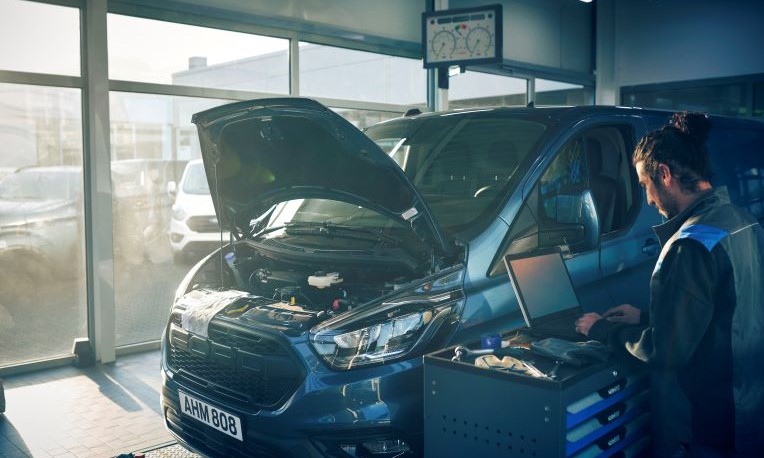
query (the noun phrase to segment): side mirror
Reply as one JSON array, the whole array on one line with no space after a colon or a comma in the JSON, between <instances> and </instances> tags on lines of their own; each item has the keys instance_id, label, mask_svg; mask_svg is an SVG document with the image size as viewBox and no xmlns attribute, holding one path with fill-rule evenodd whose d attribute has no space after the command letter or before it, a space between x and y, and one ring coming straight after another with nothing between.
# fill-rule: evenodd
<instances>
[{"instance_id":1,"label":"side mirror","mask_svg":"<svg viewBox=\"0 0 764 458\"><path fill-rule=\"evenodd\" d=\"M595 247L599 239L600 234L598 217L595 207L593 198L590 190L585 190L581 194L573 195L560 194L554 197L554 222L551 226L542 228L539 232L539 246L544 247L563 245L567 245L571 251L583 251Z\"/></svg>"},{"instance_id":2,"label":"side mirror","mask_svg":"<svg viewBox=\"0 0 764 458\"><path fill-rule=\"evenodd\" d=\"M167 193L171 198L175 198L177 193L177 185L175 181L171 181L167 182Z\"/></svg>"}]
</instances>

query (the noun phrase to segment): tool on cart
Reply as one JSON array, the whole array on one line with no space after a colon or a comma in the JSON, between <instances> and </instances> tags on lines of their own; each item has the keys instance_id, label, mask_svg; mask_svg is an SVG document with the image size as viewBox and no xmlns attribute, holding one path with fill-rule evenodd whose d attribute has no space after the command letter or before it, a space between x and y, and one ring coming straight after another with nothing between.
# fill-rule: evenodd
<instances>
[{"instance_id":1,"label":"tool on cart","mask_svg":"<svg viewBox=\"0 0 764 458\"><path fill-rule=\"evenodd\" d=\"M451 360L461 362L465 360L474 358L474 366L490 369L521 373L538 378L548 378L553 379L557 377L558 362L555 360L555 365L549 373L545 373L536 366L533 360L529 359L530 352L527 348L519 347L489 348L472 350L464 346L457 346L454 350L454 355Z\"/></svg>"},{"instance_id":2,"label":"tool on cart","mask_svg":"<svg viewBox=\"0 0 764 458\"><path fill-rule=\"evenodd\" d=\"M512 346L500 348L486 348L473 350L460 345L455 347L452 361L463 361L464 359L473 358L485 355L494 355L499 357L508 356L512 356L521 359L529 354L529 351L525 348L518 346Z\"/></svg>"},{"instance_id":3,"label":"tool on cart","mask_svg":"<svg viewBox=\"0 0 764 458\"><path fill-rule=\"evenodd\" d=\"M551 337L534 341L526 348L522 346L509 346L505 347L473 349L460 345L455 347L452 361L465 362L472 359L477 367L515 372L521 372L535 377L558 378L560 367L566 364L572 367L580 367L607 361L611 354L611 349L606 345L596 341L574 342ZM546 361L541 367L547 367L546 371L539 368L534 360L533 355L541 357Z\"/></svg>"}]
</instances>

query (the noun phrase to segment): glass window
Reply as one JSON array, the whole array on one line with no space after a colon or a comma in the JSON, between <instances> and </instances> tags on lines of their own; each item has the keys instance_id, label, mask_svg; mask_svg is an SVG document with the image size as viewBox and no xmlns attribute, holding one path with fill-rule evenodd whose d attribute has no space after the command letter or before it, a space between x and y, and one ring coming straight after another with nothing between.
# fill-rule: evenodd
<instances>
[{"instance_id":1,"label":"glass window","mask_svg":"<svg viewBox=\"0 0 764 458\"><path fill-rule=\"evenodd\" d=\"M449 79L449 108L457 108L495 106L526 106L527 83L525 79L468 71L454 76Z\"/></svg>"},{"instance_id":2,"label":"glass window","mask_svg":"<svg viewBox=\"0 0 764 458\"><path fill-rule=\"evenodd\" d=\"M76 76L80 75L80 21L78 9L18 0L0 0L0 44L0 69L5 70Z\"/></svg>"},{"instance_id":3,"label":"glass window","mask_svg":"<svg viewBox=\"0 0 764 458\"><path fill-rule=\"evenodd\" d=\"M0 366L66 355L70 354L74 338L87 336L86 300L84 258L81 94L78 89L44 87L0 83L0 165L3 175L0 186L0 328Z\"/></svg>"},{"instance_id":4,"label":"glass window","mask_svg":"<svg viewBox=\"0 0 764 458\"><path fill-rule=\"evenodd\" d=\"M360 129L364 129L367 127L382 121L395 118L401 116L403 113L395 112L352 109L339 108L331 108L333 110L351 123Z\"/></svg>"},{"instance_id":5,"label":"glass window","mask_svg":"<svg viewBox=\"0 0 764 458\"><path fill-rule=\"evenodd\" d=\"M177 209L175 199L187 197L185 187L177 189L188 161L200 157L199 141L191 117L194 113L229 102L222 100L112 92L110 96L110 114L112 126L112 175L113 197L116 342L118 346L158 340L167 317L175 289L189 267L186 250L195 250L195 255L207 254L220 244L220 235L209 191L205 193L207 197L197 195L185 200Z\"/></svg>"},{"instance_id":6,"label":"glass window","mask_svg":"<svg viewBox=\"0 0 764 458\"><path fill-rule=\"evenodd\" d=\"M334 98L359 101L409 105L426 103L426 72L423 68L420 60L385 55L367 52L300 42L300 94L304 96Z\"/></svg>"},{"instance_id":7,"label":"glass window","mask_svg":"<svg viewBox=\"0 0 764 458\"><path fill-rule=\"evenodd\" d=\"M439 116L413 122L393 121L369 128L366 132L370 138L391 154L393 159L401 166L428 203L440 225L447 231L457 231L488 215L503 198L508 183L528 155L535 151L536 144L546 130L546 125L541 122L498 116Z\"/></svg>"},{"instance_id":8,"label":"glass window","mask_svg":"<svg viewBox=\"0 0 764 458\"><path fill-rule=\"evenodd\" d=\"M593 90L584 86L537 78L535 81L535 96L534 100L536 105L560 105L564 106L585 105L593 105Z\"/></svg>"},{"instance_id":9,"label":"glass window","mask_svg":"<svg viewBox=\"0 0 764 458\"><path fill-rule=\"evenodd\" d=\"M505 254L517 254L531 252L543 247L565 245L569 239L578 239L583 237L583 208L582 193L589 185L587 165L584 143L580 136L566 143L535 186L524 203L510 230L509 241ZM502 263L497 263L492 269L492 276L506 271Z\"/></svg>"},{"instance_id":10,"label":"glass window","mask_svg":"<svg viewBox=\"0 0 764 458\"><path fill-rule=\"evenodd\" d=\"M674 83L653 89L624 89L622 93L623 104L645 108L655 108L676 111L699 111L728 116L751 116L748 106L750 94L746 83L729 83L709 84L687 87L689 83L679 87Z\"/></svg>"},{"instance_id":11,"label":"glass window","mask_svg":"<svg viewBox=\"0 0 764 458\"><path fill-rule=\"evenodd\" d=\"M108 18L109 79L236 90L256 91L283 94L289 93L289 40L282 39L118 15L110 14Z\"/></svg>"},{"instance_id":12,"label":"glass window","mask_svg":"<svg viewBox=\"0 0 764 458\"><path fill-rule=\"evenodd\" d=\"M594 219L587 217L584 191L589 191L600 228L600 236L626 228L632 214L639 209L641 203L635 196L637 185L628 160L631 144L626 140L632 137L630 126L606 126L594 128L566 142L531 192L514 222L509 237L509 244L505 253L517 254L531 252L544 247L567 245L572 252L592 250L594 241L588 238ZM506 271L499 263L492 269L492 275Z\"/></svg>"}]
</instances>

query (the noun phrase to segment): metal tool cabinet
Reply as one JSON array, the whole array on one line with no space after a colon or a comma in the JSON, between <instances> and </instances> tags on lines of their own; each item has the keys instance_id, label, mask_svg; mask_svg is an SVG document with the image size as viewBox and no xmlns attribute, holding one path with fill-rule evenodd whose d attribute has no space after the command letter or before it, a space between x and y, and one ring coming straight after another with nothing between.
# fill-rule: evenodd
<instances>
[{"instance_id":1,"label":"metal tool cabinet","mask_svg":"<svg viewBox=\"0 0 764 458\"><path fill-rule=\"evenodd\" d=\"M452 361L453 347L424 356L424 406L425 456L434 458L451 456L478 457L583 457L638 456L649 451L649 383L646 371L637 364L626 361L615 361L578 368L564 365L560 368L556 379L536 378L527 375L476 367L472 360ZM554 365L553 361L534 356L535 366L547 373Z\"/></svg>"}]
</instances>

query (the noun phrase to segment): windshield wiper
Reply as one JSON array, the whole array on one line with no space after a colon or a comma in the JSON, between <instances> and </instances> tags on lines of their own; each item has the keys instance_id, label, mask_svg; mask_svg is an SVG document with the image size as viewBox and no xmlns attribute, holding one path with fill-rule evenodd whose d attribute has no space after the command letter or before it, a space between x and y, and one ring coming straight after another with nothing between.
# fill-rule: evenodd
<instances>
[{"instance_id":1,"label":"windshield wiper","mask_svg":"<svg viewBox=\"0 0 764 458\"><path fill-rule=\"evenodd\" d=\"M288 222L283 226L287 234L292 235L319 235L329 237L338 237L353 238L361 240L399 244L403 240L385 233L380 229L357 226L342 225L325 222ZM268 228L266 231L270 232L272 228Z\"/></svg>"}]
</instances>

